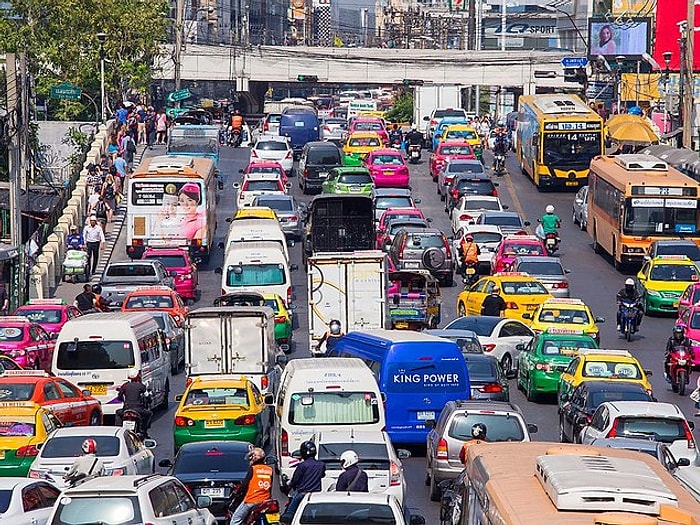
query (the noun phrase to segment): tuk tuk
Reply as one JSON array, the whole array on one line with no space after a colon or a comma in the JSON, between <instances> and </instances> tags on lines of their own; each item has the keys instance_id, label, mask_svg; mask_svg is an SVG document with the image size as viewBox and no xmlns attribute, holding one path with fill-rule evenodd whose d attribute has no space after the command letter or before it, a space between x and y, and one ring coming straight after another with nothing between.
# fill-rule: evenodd
<instances>
[{"instance_id":1,"label":"tuk tuk","mask_svg":"<svg viewBox=\"0 0 700 525\"><path fill-rule=\"evenodd\" d=\"M414 270L412 271L396 271L389 274L390 285L388 290L389 318L393 329L421 330L425 328L437 328L440 322L441 314L441 298L438 280L428 270Z\"/></svg>"}]
</instances>

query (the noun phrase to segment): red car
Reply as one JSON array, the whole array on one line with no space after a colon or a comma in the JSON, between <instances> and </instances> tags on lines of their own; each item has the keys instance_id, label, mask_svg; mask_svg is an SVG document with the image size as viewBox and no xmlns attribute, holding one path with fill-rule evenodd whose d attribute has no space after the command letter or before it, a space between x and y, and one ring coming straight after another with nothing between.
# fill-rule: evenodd
<instances>
[{"instance_id":1,"label":"red car","mask_svg":"<svg viewBox=\"0 0 700 525\"><path fill-rule=\"evenodd\" d=\"M3 395L2 402L30 402L40 405L55 415L63 425L91 425L96 426L102 424L103 415L100 402L89 394L87 390L83 390L63 378L53 377L43 372L26 370L6 371L0 378L0 391Z\"/></svg>"},{"instance_id":2,"label":"red car","mask_svg":"<svg viewBox=\"0 0 700 525\"><path fill-rule=\"evenodd\" d=\"M30 322L26 317L17 316L0 317L0 353L11 358L23 368L50 371L51 361L56 341L39 324Z\"/></svg>"},{"instance_id":3,"label":"red car","mask_svg":"<svg viewBox=\"0 0 700 525\"><path fill-rule=\"evenodd\" d=\"M396 208L389 208L384 211L379 220L376 231L376 243L377 249L382 249L385 239L386 230L391 220L416 218L421 219L425 219L425 217L420 209L416 208L398 207Z\"/></svg>"},{"instance_id":4,"label":"red car","mask_svg":"<svg viewBox=\"0 0 700 525\"><path fill-rule=\"evenodd\" d=\"M369 170L376 188L407 188L409 185L409 170L404 158L400 151L393 149L375 149L367 154L364 160L364 164Z\"/></svg>"},{"instance_id":5,"label":"red car","mask_svg":"<svg viewBox=\"0 0 700 525\"><path fill-rule=\"evenodd\" d=\"M516 234L505 237L501 242L491 260L491 270L492 274L504 272L508 272L511 265L517 256L547 256L547 254L544 243L539 237L531 235L520 235Z\"/></svg>"},{"instance_id":6,"label":"red car","mask_svg":"<svg viewBox=\"0 0 700 525\"><path fill-rule=\"evenodd\" d=\"M30 322L38 324L45 329L52 338L56 338L64 324L69 320L83 315L75 306L66 304L62 299L31 299L29 303L16 309L13 315L27 318Z\"/></svg>"},{"instance_id":7,"label":"red car","mask_svg":"<svg viewBox=\"0 0 700 525\"><path fill-rule=\"evenodd\" d=\"M270 160L254 160L244 169L239 170L240 173L243 173L243 177L252 173L260 173L264 174L271 173L277 173L279 174L283 184L287 185L288 181L287 173L279 162Z\"/></svg>"},{"instance_id":8,"label":"red car","mask_svg":"<svg viewBox=\"0 0 700 525\"><path fill-rule=\"evenodd\" d=\"M354 132L373 132L380 136L381 139L384 144L388 144L389 140L389 135L383 120L378 117L365 116L355 117L351 123L347 135L349 136Z\"/></svg>"},{"instance_id":9,"label":"red car","mask_svg":"<svg viewBox=\"0 0 700 525\"><path fill-rule=\"evenodd\" d=\"M448 140L439 143L437 149L430 155L429 162L429 171L433 180L437 182L439 173L450 159L475 159L477 158L470 144L460 140Z\"/></svg>"},{"instance_id":10,"label":"red car","mask_svg":"<svg viewBox=\"0 0 700 525\"><path fill-rule=\"evenodd\" d=\"M154 248L148 247L144 253L142 259L160 260L169 272L173 271L177 273L174 278L176 291L182 299L196 301L198 288L198 270L196 265L192 260L187 250L179 248Z\"/></svg>"}]
</instances>

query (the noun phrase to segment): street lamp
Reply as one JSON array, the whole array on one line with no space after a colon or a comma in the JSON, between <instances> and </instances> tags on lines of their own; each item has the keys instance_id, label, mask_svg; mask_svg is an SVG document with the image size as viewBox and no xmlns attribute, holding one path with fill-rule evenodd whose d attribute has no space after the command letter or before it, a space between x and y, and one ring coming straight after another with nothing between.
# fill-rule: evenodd
<instances>
[{"instance_id":1,"label":"street lamp","mask_svg":"<svg viewBox=\"0 0 700 525\"><path fill-rule=\"evenodd\" d=\"M106 105L105 82L105 55L104 44L107 36L104 32L100 32L95 35L100 45L99 55L100 61L100 71L101 93L101 120L103 123L106 122Z\"/></svg>"},{"instance_id":2,"label":"street lamp","mask_svg":"<svg viewBox=\"0 0 700 525\"><path fill-rule=\"evenodd\" d=\"M671 114L669 110L670 93L669 92L670 70L669 71L670 64L672 57L672 51L665 51L662 55L665 64L664 77L665 98L664 105L664 133L670 133L672 125L669 127L668 119Z\"/></svg>"},{"instance_id":3,"label":"street lamp","mask_svg":"<svg viewBox=\"0 0 700 525\"><path fill-rule=\"evenodd\" d=\"M617 113L620 114L621 112L622 82L622 67L625 60L625 56L619 55L615 57L617 65Z\"/></svg>"}]
</instances>

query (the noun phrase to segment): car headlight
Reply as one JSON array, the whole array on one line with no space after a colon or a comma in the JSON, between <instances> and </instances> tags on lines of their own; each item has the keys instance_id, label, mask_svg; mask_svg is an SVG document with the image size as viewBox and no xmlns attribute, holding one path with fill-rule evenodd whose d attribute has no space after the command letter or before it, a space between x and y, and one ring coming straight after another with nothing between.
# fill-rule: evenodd
<instances>
[{"instance_id":1,"label":"car headlight","mask_svg":"<svg viewBox=\"0 0 700 525\"><path fill-rule=\"evenodd\" d=\"M647 295L655 297L659 297L661 296L660 292L653 290L647 289L646 291Z\"/></svg>"}]
</instances>

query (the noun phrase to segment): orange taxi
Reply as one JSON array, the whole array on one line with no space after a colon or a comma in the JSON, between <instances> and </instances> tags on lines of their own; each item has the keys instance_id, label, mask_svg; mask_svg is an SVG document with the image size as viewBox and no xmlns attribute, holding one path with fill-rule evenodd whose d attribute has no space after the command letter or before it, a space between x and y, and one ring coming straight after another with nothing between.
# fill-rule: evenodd
<instances>
[{"instance_id":1,"label":"orange taxi","mask_svg":"<svg viewBox=\"0 0 700 525\"><path fill-rule=\"evenodd\" d=\"M169 313L180 327L189 311L189 309L177 292L166 286L144 286L137 288L126 296L122 305L121 311L126 312L136 312L163 311Z\"/></svg>"}]
</instances>

